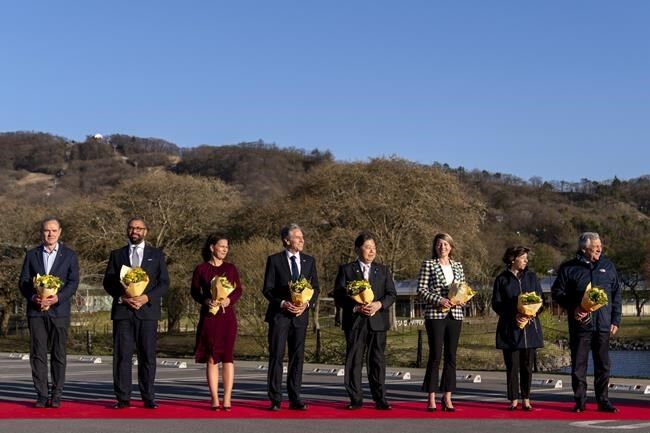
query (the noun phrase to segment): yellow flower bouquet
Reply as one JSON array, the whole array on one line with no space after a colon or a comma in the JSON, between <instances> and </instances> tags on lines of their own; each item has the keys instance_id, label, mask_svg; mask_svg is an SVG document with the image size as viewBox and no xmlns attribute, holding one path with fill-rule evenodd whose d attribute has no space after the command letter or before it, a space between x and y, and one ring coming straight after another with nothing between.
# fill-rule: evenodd
<instances>
[{"instance_id":1,"label":"yellow flower bouquet","mask_svg":"<svg viewBox=\"0 0 650 433\"><path fill-rule=\"evenodd\" d=\"M211 281L211 294L212 300L216 301L220 304L225 299L235 290L235 286L224 276L215 276ZM216 315L220 309L225 313L225 307L221 305L214 307L210 307L209 311L212 315Z\"/></svg>"},{"instance_id":2,"label":"yellow flower bouquet","mask_svg":"<svg viewBox=\"0 0 650 433\"><path fill-rule=\"evenodd\" d=\"M312 287L309 281L306 278L302 277L294 282L289 282L289 289L291 297L291 303L297 306L300 306L308 302L312 297L314 292Z\"/></svg>"},{"instance_id":3,"label":"yellow flower bouquet","mask_svg":"<svg viewBox=\"0 0 650 433\"><path fill-rule=\"evenodd\" d=\"M45 298L56 295L58 291L61 287L63 283L59 277L52 275L43 275L37 274L33 279L33 284L35 289L37 293L40 297ZM43 309L44 311L49 309L49 306Z\"/></svg>"},{"instance_id":4,"label":"yellow flower bouquet","mask_svg":"<svg viewBox=\"0 0 650 433\"><path fill-rule=\"evenodd\" d=\"M348 283L346 289L348 295L357 302L361 304L370 304L374 299L374 293L372 290L370 283L366 280L353 280Z\"/></svg>"},{"instance_id":5,"label":"yellow flower bouquet","mask_svg":"<svg viewBox=\"0 0 650 433\"><path fill-rule=\"evenodd\" d=\"M465 282L458 284L455 282L451 284L449 289L448 298L453 305L458 305L467 303L471 298L475 296L476 292ZM446 312L450 310L450 308L441 307L441 311Z\"/></svg>"},{"instance_id":6,"label":"yellow flower bouquet","mask_svg":"<svg viewBox=\"0 0 650 433\"><path fill-rule=\"evenodd\" d=\"M585 311L589 312L593 312L604 306L608 304L608 298L607 294L604 290L594 287L589 283L582 298L581 302L581 306Z\"/></svg>"},{"instance_id":7,"label":"yellow flower bouquet","mask_svg":"<svg viewBox=\"0 0 650 433\"><path fill-rule=\"evenodd\" d=\"M529 318L534 317L542 306L543 302L542 298L535 292L526 292L518 294L517 304L517 308L519 313ZM524 322L517 322L517 326L522 330L528 323L528 321Z\"/></svg>"},{"instance_id":8,"label":"yellow flower bouquet","mask_svg":"<svg viewBox=\"0 0 650 433\"><path fill-rule=\"evenodd\" d=\"M143 294L149 282L149 278L145 271L140 267L131 268L130 266L123 265L120 271L120 280L125 290L125 295L128 297L136 297Z\"/></svg>"}]
</instances>

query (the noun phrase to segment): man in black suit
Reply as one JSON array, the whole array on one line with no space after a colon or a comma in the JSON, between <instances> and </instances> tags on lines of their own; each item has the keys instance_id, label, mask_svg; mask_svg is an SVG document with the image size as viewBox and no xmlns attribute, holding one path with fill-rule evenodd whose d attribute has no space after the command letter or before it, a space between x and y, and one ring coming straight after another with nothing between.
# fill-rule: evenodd
<instances>
[{"instance_id":1,"label":"man in black suit","mask_svg":"<svg viewBox=\"0 0 650 433\"><path fill-rule=\"evenodd\" d=\"M19 281L19 287L27 302L27 314L30 333L30 361L33 381L37 394L37 399L34 406L38 408L49 406L55 408L60 407L63 388L65 381L67 336L70 323L71 300L77 289L79 281L79 267L76 252L58 242L62 231L60 223L55 217L48 217L41 224L42 244L26 253ZM32 281L37 274L44 275L48 274L61 278L62 284L55 295L48 297L39 296ZM48 400L48 370L47 366L48 342L51 342L51 372L52 376L51 393Z\"/></svg>"},{"instance_id":2,"label":"man in black suit","mask_svg":"<svg viewBox=\"0 0 650 433\"><path fill-rule=\"evenodd\" d=\"M319 287L315 259L303 253L304 239L302 229L294 223L281 229L281 237L285 250L267 257L263 293L270 302L264 320L269 323L268 339L269 349L268 384L268 395L271 402L270 410L276 411L280 409L282 394L283 357L287 343L289 360L287 382L287 389L290 402L289 409L306 410L308 406L302 402L300 397L304 356L305 337L309 319L309 308L315 304L319 293ZM289 283L302 277L309 281L314 291L313 297L306 303L299 306L292 303L289 288Z\"/></svg>"},{"instance_id":3,"label":"man in black suit","mask_svg":"<svg viewBox=\"0 0 650 433\"><path fill-rule=\"evenodd\" d=\"M372 397L378 410L391 410L390 406L386 399L385 382L385 361L386 333L389 329L389 307L395 302L396 292L391 273L385 265L375 263L376 251L374 236L367 232L361 232L355 240L355 248L359 258L353 262L340 266L336 279L334 295L336 305L342 309L342 325L346 339L346 358L344 382L346 390L350 398L350 404L346 407L352 410L361 408L363 399L362 381L361 376L364 353L367 347L367 373ZM370 284L375 298L370 304L360 304L346 294L349 282L366 279Z\"/></svg>"},{"instance_id":4,"label":"man in black suit","mask_svg":"<svg viewBox=\"0 0 650 433\"><path fill-rule=\"evenodd\" d=\"M120 409L130 407L132 359L134 347L137 351L138 363L138 380L140 392L145 408L156 409L158 405L155 400L154 384L156 369L156 347L157 323L161 316L161 299L170 284L163 251L144 243L148 227L142 218L132 218L127 226L128 245L111 252L103 283L104 288L113 298L111 317L113 321L113 369L114 389L117 399L114 408ZM141 267L147 274L149 282L142 295L134 297L127 297L120 279L120 271L123 265L134 268Z\"/></svg>"}]
</instances>

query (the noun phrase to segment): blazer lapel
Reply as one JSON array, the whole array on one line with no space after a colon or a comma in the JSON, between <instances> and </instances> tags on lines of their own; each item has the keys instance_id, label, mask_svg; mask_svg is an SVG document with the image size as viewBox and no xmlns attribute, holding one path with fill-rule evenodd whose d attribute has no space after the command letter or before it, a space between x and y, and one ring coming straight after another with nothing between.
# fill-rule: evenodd
<instances>
[{"instance_id":1,"label":"blazer lapel","mask_svg":"<svg viewBox=\"0 0 650 433\"><path fill-rule=\"evenodd\" d=\"M150 268L153 262L152 257L152 247L147 244L146 243L143 249L143 255L141 259L141 267L146 270Z\"/></svg>"},{"instance_id":2,"label":"blazer lapel","mask_svg":"<svg viewBox=\"0 0 650 433\"><path fill-rule=\"evenodd\" d=\"M300 276L303 277L307 278L306 273L305 271L308 270L308 265L309 261L301 253L301 260L300 258L301 263L300 272Z\"/></svg>"},{"instance_id":3,"label":"blazer lapel","mask_svg":"<svg viewBox=\"0 0 650 433\"><path fill-rule=\"evenodd\" d=\"M56 273L62 265L66 257L64 256L67 256L63 253L61 245L59 245L59 248L53 264L51 269L50 270L50 274L52 275L56 275Z\"/></svg>"},{"instance_id":4,"label":"blazer lapel","mask_svg":"<svg viewBox=\"0 0 650 433\"><path fill-rule=\"evenodd\" d=\"M37 265L38 272L41 276L45 274L45 268L43 260L43 246L41 245L40 247L36 249L35 254L35 259L34 259Z\"/></svg>"},{"instance_id":5,"label":"blazer lapel","mask_svg":"<svg viewBox=\"0 0 650 433\"><path fill-rule=\"evenodd\" d=\"M463 279L460 271L460 267L458 266L458 262L453 262L452 265L452 269L454 276L454 282L459 283L461 283L462 279Z\"/></svg>"},{"instance_id":6,"label":"blazer lapel","mask_svg":"<svg viewBox=\"0 0 650 433\"><path fill-rule=\"evenodd\" d=\"M354 280L362 280L364 279L362 270L360 262L357 260L351 264L351 267L354 274Z\"/></svg>"},{"instance_id":7,"label":"blazer lapel","mask_svg":"<svg viewBox=\"0 0 650 433\"><path fill-rule=\"evenodd\" d=\"M122 264L130 267L129 246L128 244L127 246L123 247L121 253L121 262Z\"/></svg>"}]
</instances>

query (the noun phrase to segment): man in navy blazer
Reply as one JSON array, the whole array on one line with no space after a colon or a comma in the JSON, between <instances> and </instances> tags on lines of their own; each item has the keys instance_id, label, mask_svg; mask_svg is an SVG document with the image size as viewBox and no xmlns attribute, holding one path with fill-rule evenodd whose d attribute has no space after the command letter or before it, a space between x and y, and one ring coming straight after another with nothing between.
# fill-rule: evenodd
<instances>
[{"instance_id":1,"label":"man in navy blazer","mask_svg":"<svg viewBox=\"0 0 650 433\"><path fill-rule=\"evenodd\" d=\"M134 347L137 351L138 363L138 380L140 392L145 408L156 409L158 405L155 400L154 384L156 371L156 348L157 324L161 316L161 299L170 284L163 251L144 242L148 230L145 221L140 217L129 220L127 227L128 245L112 251L110 257L103 281L104 289L114 298L110 317L113 321L113 370L114 390L117 400L113 407L117 409L130 407L132 359ZM120 271L123 265L130 267L141 267L147 274L149 282L142 295L134 297L127 297L120 279Z\"/></svg>"},{"instance_id":2,"label":"man in navy blazer","mask_svg":"<svg viewBox=\"0 0 650 433\"><path fill-rule=\"evenodd\" d=\"M390 410L392 406L386 401L385 378L385 361L386 333L390 328L389 308L396 300L396 291L391 273L385 265L373 262L376 256L376 247L373 234L362 231L355 240L355 249L358 255L358 260L340 266L335 282L334 297L336 305L342 309L342 325L346 339L346 358L344 382L351 403L346 407L351 410L360 409L362 405L363 395L361 374L365 351L367 350L367 373L372 397L378 410ZM347 287L350 282L365 279L370 283L374 298L370 304L359 304L347 294Z\"/></svg>"},{"instance_id":3,"label":"man in navy blazer","mask_svg":"<svg viewBox=\"0 0 650 433\"><path fill-rule=\"evenodd\" d=\"M65 381L67 336L70 323L71 301L78 287L79 279L79 267L77 254L72 250L58 242L62 231L60 223L55 217L48 217L41 224L42 244L26 253L19 281L19 287L27 302L27 314L30 333L30 361L33 381L37 394L37 399L34 406L38 408L49 406L55 408L60 407L63 388ZM37 293L32 280L37 274L58 276L63 283L55 295L48 297L41 297ZM52 375L51 392L48 399L48 370L47 366L48 340L51 344L51 371Z\"/></svg>"},{"instance_id":4,"label":"man in navy blazer","mask_svg":"<svg viewBox=\"0 0 650 433\"><path fill-rule=\"evenodd\" d=\"M305 338L309 319L309 309L316 304L319 290L315 258L302 253L304 246L303 232L297 224L291 224L282 228L280 234L285 250L267 257L263 293L269 302L265 318L269 325L268 337L269 351L268 382L268 396L271 402L269 410L276 411L280 409L284 352L288 342L289 361L287 380L287 390L290 402L289 409L306 410L308 406L300 398L304 357ZM309 281L314 291L313 297L306 303L299 306L292 303L289 288L289 283L302 277Z\"/></svg>"}]
</instances>

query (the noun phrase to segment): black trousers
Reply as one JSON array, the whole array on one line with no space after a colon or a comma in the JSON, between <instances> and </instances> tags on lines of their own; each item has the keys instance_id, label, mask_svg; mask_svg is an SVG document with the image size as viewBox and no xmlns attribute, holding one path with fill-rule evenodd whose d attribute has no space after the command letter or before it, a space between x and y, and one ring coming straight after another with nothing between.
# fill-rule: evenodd
<instances>
[{"instance_id":1,"label":"black trousers","mask_svg":"<svg viewBox=\"0 0 650 433\"><path fill-rule=\"evenodd\" d=\"M536 349L515 349L514 350L504 349L503 352L504 361L506 366L507 390L507 398L512 401L519 398L519 392L521 389L521 399L529 399L532 382L532 377L535 353Z\"/></svg>"},{"instance_id":2,"label":"black trousers","mask_svg":"<svg viewBox=\"0 0 650 433\"><path fill-rule=\"evenodd\" d=\"M423 391L431 393L436 391L439 383L439 390L443 392L453 392L456 388L456 354L463 321L452 319L450 314L444 319L426 319L425 324L428 340L429 350L429 354L425 376L422 387ZM439 382L439 368L443 353L443 344L444 346L444 361L443 365L442 376Z\"/></svg>"},{"instance_id":3,"label":"black trousers","mask_svg":"<svg viewBox=\"0 0 650 433\"><path fill-rule=\"evenodd\" d=\"M588 363L588 355L591 350L594 367L594 388L596 399L599 404L605 404L609 402L608 395L609 373L610 369L609 350L609 340L610 336L609 332L587 331L573 329L570 333L570 343L572 367L571 371L573 392L576 404L584 405L586 399L587 383L586 379Z\"/></svg>"},{"instance_id":4,"label":"black trousers","mask_svg":"<svg viewBox=\"0 0 650 433\"><path fill-rule=\"evenodd\" d=\"M306 326L296 326L291 318L283 316L277 316L269 324L268 342L269 346L269 360L267 382L269 400L274 403L279 403L282 399L282 385L283 361L285 350L288 344L288 356L287 391L290 402L295 403L300 402L304 357Z\"/></svg>"},{"instance_id":5,"label":"black trousers","mask_svg":"<svg viewBox=\"0 0 650 433\"><path fill-rule=\"evenodd\" d=\"M134 314L130 319L113 320L113 369L114 391L118 401L129 401L131 397L132 381L132 359L134 350L137 350L138 368L138 383L142 400L146 402L155 400L155 393L154 386L156 370L156 348L157 320L140 320Z\"/></svg>"},{"instance_id":6,"label":"black trousers","mask_svg":"<svg viewBox=\"0 0 650 433\"><path fill-rule=\"evenodd\" d=\"M30 364L32 372L32 377L38 400L45 401L48 397L48 360L47 356L49 351L51 356L50 365L50 371L52 379L51 388L51 398L60 400L65 382L66 362L66 350L70 317L52 317L43 315L36 317L28 317L28 324L30 332Z\"/></svg>"},{"instance_id":7,"label":"black trousers","mask_svg":"<svg viewBox=\"0 0 650 433\"><path fill-rule=\"evenodd\" d=\"M386 346L386 331L371 331L368 319L358 319L359 326L345 330L346 342L346 356L344 385L352 404L360 404L363 400L362 377L362 369L364 358L364 351L366 354L367 375L372 397L375 402L382 402L386 401L385 378L385 359L384 355Z\"/></svg>"}]
</instances>

